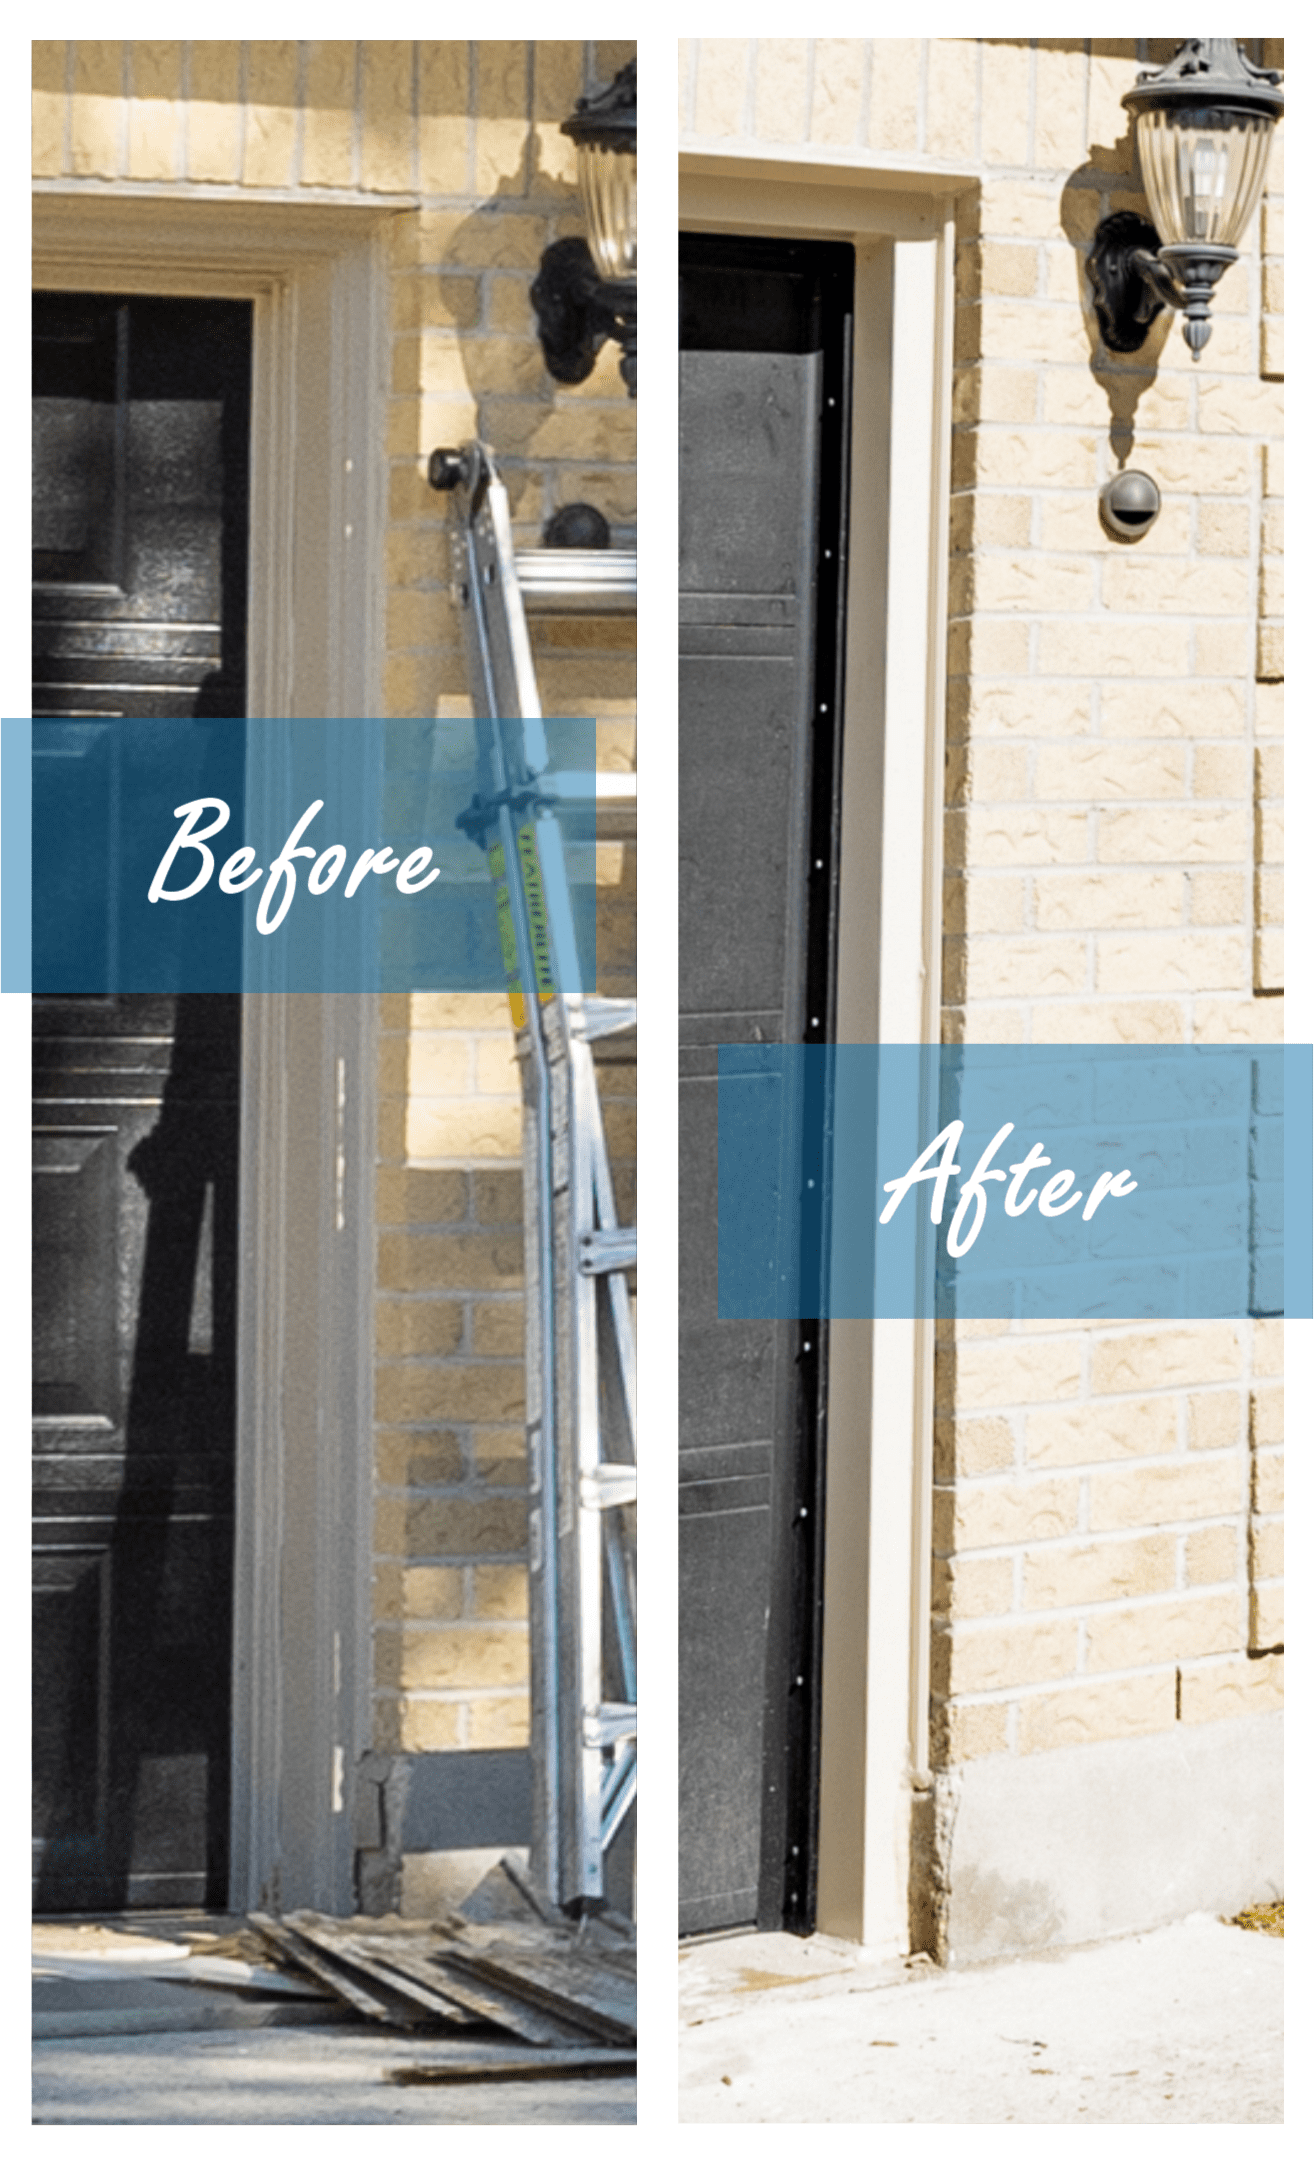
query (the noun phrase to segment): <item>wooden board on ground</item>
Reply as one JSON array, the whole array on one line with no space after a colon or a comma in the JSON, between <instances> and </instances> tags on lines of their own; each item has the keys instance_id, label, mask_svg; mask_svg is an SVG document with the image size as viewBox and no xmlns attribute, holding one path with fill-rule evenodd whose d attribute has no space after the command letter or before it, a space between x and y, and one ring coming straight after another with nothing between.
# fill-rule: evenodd
<instances>
[{"instance_id":1,"label":"wooden board on ground","mask_svg":"<svg viewBox=\"0 0 1314 2163\"><path fill-rule=\"evenodd\" d=\"M566 2044L587 2039L590 2030L522 2002L515 1993L456 1971L453 1963L442 1960L440 1948L430 1939L426 1949L400 1947L395 1940L371 1940L371 1946L383 1972L395 1971L399 1977L409 1977L451 1999L458 2009L453 2017L465 2022L484 2021L504 2026L524 2040L549 2045L556 2043Z\"/></svg>"},{"instance_id":2,"label":"wooden board on ground","mask_svg":"<svg viewBox=\"0 0 1314 2163\"><path fill-rule=\"evenodd\" d=\"M445 1993L441 1974L385 1934L371 1935L349 1924L299 1911L285 1918L287 1927L371 1988L401 1996L420 2014L465 2026L474 2016L461 2001Z\"/></svg>"},{"instance_id":3,"label":"wooden board on ground","mask_svg":"<svg viewBox=\"0 0 1314 2163\"><path fill-rule=\"evenodd\" d=\"M605 1959L595 1959L582 1943L533 1937L526 1929L513 1934L507 1927L468 1925L452 1941L447 1959L482 1979L509 1990L550 2012L584 2026L601 2040L620 2046L634 2040L636 2029L634 1983Z\"/></svg>"},{"instance_id":4,"label":"wooden board on ground","mask_svg":"<svg viewBox=\"0 0 1314 2163\"><path fill-rule=\"evenodd\" d=\"M195 1954L169 1975L169 1980L311 2000L325 2000L331 1995L326 1987L305 1975L296 1975L268 1964Z\"/></svg>"},{"instance_id":5,"label":"wooden board on ground","mask_svg":"<svg viewBox=\"0 0 1314 2163\"><path fill-rule=\"evenodd\" d=\"M587 2053L598 2064L617 2051L631 2056L636 2030L635 1937L631 1920L607 1911L574 1921L553 1905L533 1883L518 1858L509 1854L490 1870L461 1908L429 1922L389 1917L338 1918L300 1910L280 1920L253 1914L248 1923L282 1968L311 1977L362 2016L397 2028L492 2026L541 2052ZM485 2054L477 2047L467 2054L472 2062Z\"/></svg>"},{"instance_id":6,"label":"wooden board on ground","mask_svg":"<svg viewBox=\"0 0 1314 2163\"><path fill-rule=\"evenodd\" d=\"M465 2004L472 2014L503 2028L527 2042L550 2047L584 2044L594 2040L590 2027L526 2001L520 1992L507 1988L500 1978L474 1974L450 1959L441 1960L442 1986Z\"/></svg>"},{"instance_id":7,"label":"wooden board on ground","mask_svg":"<svg viewBox=\"0 0 1314 2163\"><path fill-rule=\"evenodd\" d=\"M577 2077L592 2074L624 2074L635 2069L635 2052L584 2047L570 2050L526 2052L509 2051L495 2055L442 2058L388 2069L384 2078L399 2085L475 2081L506 2081L532 2079Z\"/></svg>"},{"instance_id":8,"label":"wooden board on ground","mask_svg":"<svg viewBox=\"0 0 1314 2163\"><path fill-rule=\"evenodd\" d=\"M458 2025L483 2021L505 2029L522 2041L545 2046L568 2046L594 2040L594 2028L543 2008L498 1981L442 1965L436 1957L446 1949L430 1924L384 1933L370 1917L368 1933L351 1921L301 1913L285 1918L280 1927L290 1952L335 1989L356 2009L390 2025L416 2027L441 2018Z\"/></svg>"},{"instance_id":9,"label":"wooden board on ground","mask_svg":"<svg viewBox=\"0 0 1314 2163\"><path fill-rule=\"evenodd\" d=\"M384 1990L344 1971L341 1963L326 1955L285 1924L263 1915L252 1913L250 1922L272 1946L324 1983L357 2012L372 2020L393 2026L414 2026L420 2018L419 2009L395 1992Z\"/></svg>"}]
</instances>

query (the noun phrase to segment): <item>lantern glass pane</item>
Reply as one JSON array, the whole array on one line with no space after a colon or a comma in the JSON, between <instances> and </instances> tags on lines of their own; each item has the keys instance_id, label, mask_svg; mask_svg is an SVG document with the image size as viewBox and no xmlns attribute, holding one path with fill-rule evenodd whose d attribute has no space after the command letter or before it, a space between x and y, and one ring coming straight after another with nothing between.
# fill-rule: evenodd
<instances>
[{"instance_id":1,"label":"lantern glass pane","mask_svg":"<svg viewBox=\"0 0 1314 2163\"><path fill-rule=\"evenodd\" d=\"M578 145L579 184L585 212L588 243L598 274L606 281L634 280L637 276L637 156L635 150L618 150L591 142Z\"/></svg>"},{"instance_id":2,"label":"lantern glass pane","mask_svg":"<svg viewBox=\"0 0 1314 2163\"><path fill-rule=\"evenodd\" d=\"M1137 120L1137 138L1151 218L1164 245L1202 243L1236 247L1246 231L1262 189L1274 122L1269 116L1160 109L1142 113Z\"/></svg>"}]
</instances>

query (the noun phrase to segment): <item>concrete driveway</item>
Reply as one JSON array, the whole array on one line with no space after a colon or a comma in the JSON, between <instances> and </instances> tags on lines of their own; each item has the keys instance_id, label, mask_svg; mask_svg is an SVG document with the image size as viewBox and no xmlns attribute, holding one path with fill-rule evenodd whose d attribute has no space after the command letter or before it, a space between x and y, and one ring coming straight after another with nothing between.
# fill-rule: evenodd
<instances>
[{"instance_id":1,"label":"concrete driveway","mask_svg":"<svg viewBox=\"0 0 1314 2163\"><path fill-rule=\"evenodd\" d=\"M635 2121L635 2083L633 2075L397 2087L383 2078L389 2066L414 2065L428 2055L424 2041L345 2028L158 2034L42 2041L34 2045L34 2124L129 2125L626 2125Z\"/></svg>"},{"instance_id":2,"label":"concrete driveway","mask_svg":"<svg viewBox=\"0 0 1314 2163\"><path fill-rule=\"evenodd\" d=\"M682 1958L681 2119L685 2123L1281 2124L1283 1942L1201 1916L1144 1935L974 1968L941 1971L922 1961L869 1965L840 1941L759 1935L717 1941L689 1949Z\"/></svg>"}]
</instances>

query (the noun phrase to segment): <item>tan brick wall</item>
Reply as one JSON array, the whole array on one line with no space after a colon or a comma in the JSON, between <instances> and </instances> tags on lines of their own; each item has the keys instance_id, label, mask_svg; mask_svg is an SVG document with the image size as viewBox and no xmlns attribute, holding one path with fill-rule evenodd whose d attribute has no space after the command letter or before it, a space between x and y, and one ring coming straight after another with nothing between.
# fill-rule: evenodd
<instances>
[{"instance_id":1,"label":"tan brick wall","mask_svg":"<svg viewBox=\"0 0 1314 2163\"><path fill-rule=\"evenodd\" d=\"M1270 994L1281 991L1284 983L1283 752L1282 746L1284 509L1282 444L1265 446L1261 521L1257 650L1254 863L1255 868L1253 982L1255 993Z\"/></svg>"},{"instance_id":2,"label":"tan brick wall","mask_svg":"<svg viewBox=\"0 0 1314 2163\"><path fill-rule=\"evenodd\" d=\"M1252 1390L1249 1409L1249 1435L1251 1447L1248 1540L1249 1620L1248 1648L1252 1654L1283 1646L1284 1506L1283 1394L1280 1384L1264 1380Z\"/></svg>"},{"instance_id":3,"label":"tan brick wall","mask_svg":"<svg viewBox=\"0 0 1314 2163\"><path fill-rule=\"evenodd\" d=\"M1249 662L1256 621L1263 674L1280 605L1279 510L1267 495L1272 446L1281 435L1280 387L1260 365L1260 223L1219 292L1213 339L1193 367L1173 317L1162 317L1138 355L1099 359L1083 258L1100 216L1144 201L1132 189L1126 116L1116 102L1138 65L1132 47L1095 43L1083 54L1041 43L1031 53L1037 105L1087 114L1085 132L1057 159L1034 141L1026 180L985 167L979 191L960 204L949 643L945 1033L953 1041L1187 1041L1281 1033L1277 1013L1251 993L1280 987L1280 896L1257 851L1254 747L1271 718ZM1151 471L1165 496L1158 524L1133 548L1107 539L1097 517L1097 486L1123 463Z\"/></svg>"},{"instance_id":4,"label":"tan brick wall","mask_svg":"<svg viewBox=\"0 0 1314 2163\"><path fill-rule=\"evenodd\" d=\"M626 536L636 518L634 414L609 345L585 384L562 389L544 371L528 294L542 252L553 239L583 230L572 148L557 126L584 89L608 80L635 51L633 41L36 42L33 49L34 175L39 184L145 187L177 198L203 187L209 199L360 202L389 207L390 354L385 438L376 449L387 479L385 712L401 716L468 712L459 622L448 589L448 504L426 486L429 451L480 434L498 455L522 546L534 544L553 509L579 498L596 504ZM522 1746L528 1734L518 1074L505 1002L495 998L384 1000L382 1007L378 1208L376 1742L384 1750ZM598 765L628 771L635 762L633 623L616 620L543 623L534 637L545 711L598 717ZM598 848L600 988L633 993L633 846L611 841ZM633 1060L607 1065L608 1123L617 1145L622 1206L633 1208Z\"/></svg>"},{"instance_id":5,"label":"tan brick wall","mask_svg":"<svg viewBox=\"0 0 1314 2163\"><path fill-rule=\"evenodd\" d=\"M433 998L383 1001L385 1097L381 1105L376 1391L377 1553L376 1747L426 1750L523 1746L527 1739L526 1529L521 1208L517 1118L513 1118L511 1146L493 1151L485 1169L463 1162L468 1138L461 1130L447 1166L419 1168L408 1150L407 1054L425 1059L431 1072L447 1053L477 1074L480 1047L506 1048L500 1000Z\"/></svg>"},{"instance_id":6,"label":"tan brick wall","mask_svg":"<svg viewBox=\"0 0 1314 2163\"><path fill-rule=\"evenodd\" d=\"M1281 1665L1281 1323L1090 1326L978 1323L940 1324L933 1545L933 1739L939 1760L1007 1751L1017 1755L1243 1711L1278 1701Z\"/></svg>"},{"instance_id":7,"label":"tan brick wall","mask_svg":"<svg viewBox=\"0 0 1314 2163\"><path fill-rule=\"evenodd\" d=\"M905 39L693 41L681 53L682 140L757 157L783 144L869 171L944 167L976 177L957 199L946 734L943 1031L946 1041L1187 1043L1281 1039L1281 480L1282 129L1263 206L1216 295L1213 335L1197 365L1166 312L1137 355L1101 355L1085 264L1095 226L1112 210L1144 209L1123 95L1140 67L1168 59L1177 41ZM1035 1750L1244 1712L1274 1702L1281 1662L1278 1451L1271 1424L1282 1325L1245 1322L1172 1326L963 1324L940 1332L934 1516L932 1719L935 1759ZM1103 534L1097 490L1122 464L1150 471L1164 495L1158 524L1133 547Z\"/></svg>"}]
</instances>

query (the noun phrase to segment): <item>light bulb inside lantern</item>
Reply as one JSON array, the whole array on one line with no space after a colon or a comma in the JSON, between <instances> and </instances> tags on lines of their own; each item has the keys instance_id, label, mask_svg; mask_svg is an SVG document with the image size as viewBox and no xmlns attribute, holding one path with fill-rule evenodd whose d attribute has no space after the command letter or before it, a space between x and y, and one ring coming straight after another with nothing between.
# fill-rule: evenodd
<instances>
[{"instance_id":1,"label":"light bulb inside lantern","mask_svg":"<svg viewBox=\"0 0 1314 2163\"><path fill-rule=\"evenodd\" d=\"M1262 188L1273 121L1268 115L1179 109L1142 111L1137 123L1137 140L1151 218L1165 246L1195 242L1236 248L1248 227Z\"/></svg>"}]
</instances>

